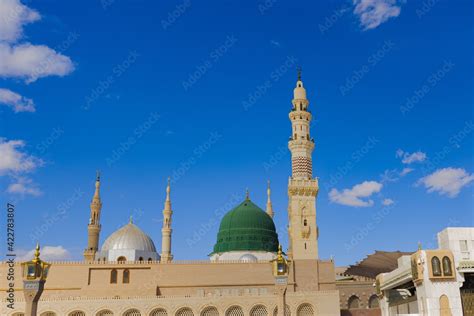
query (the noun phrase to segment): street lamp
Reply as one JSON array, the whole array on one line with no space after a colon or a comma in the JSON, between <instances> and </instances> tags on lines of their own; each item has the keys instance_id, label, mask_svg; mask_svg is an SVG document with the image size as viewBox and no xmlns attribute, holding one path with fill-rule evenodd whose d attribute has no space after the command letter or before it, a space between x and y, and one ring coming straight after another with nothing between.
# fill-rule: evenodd
<instances>
[{"instance_id":1,"label":"street lamp","mask_svg":"<svg viewBox=\"0 0 474 316\"><path fill-rule=\"evenodd\" d=\"M289 267L290 263L284 256L281 245L279 245L278 250L277 257L272 261L273 265L273 272L275 280L275 288L278 296L277 300L278 316L284 316L286 307L286 297L285 297L288 281Z\"/></svg>"},{"instance_id":2,"label":"street lamp","mask_svg":"<svg viewBox=\"0 0 474 316\"><path fill-rule=\"evenodd\" d=\"M40 254L40 247L38 243L35 250L35 257L30 261L22 263L23 287L24 294L26 303L26 309L25 316L37 316L37 310L38 302L42 294L50 266L50 264L43 261L39 258Z\"/></svg>"}]
</instances>

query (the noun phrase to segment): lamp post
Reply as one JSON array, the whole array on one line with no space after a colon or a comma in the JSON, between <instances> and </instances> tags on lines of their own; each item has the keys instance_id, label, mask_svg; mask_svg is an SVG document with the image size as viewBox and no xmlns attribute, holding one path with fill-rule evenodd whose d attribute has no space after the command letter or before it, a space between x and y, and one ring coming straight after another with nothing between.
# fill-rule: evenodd
<instances>
[{"instance_id":1,"label":"lamp post","mask_svg":"<svg viewBox=\"0 0 474 316\"><path fill-rule=\"evenodd\" d=\"M22 263L23 287L24 294L26 303L26 307L25 316L36 316L37 312L38 302L40 298L43 291L50 265L39 258L40 254L40 247L38 243L35 250L35 257L30 261Z\"/></svg>"},{"instance_id":2,"label":"lamp post","mask_svg":"<svg viewBox=\"0 0 474 316\"><path fill-rule=\"evenodd\" d=\"M286 307L285 296L287 288L288 281L289 267L289 261L283 256L282 247L280 244L278 248L277 259L272 260L273 264L273 272L275 280L275 285L276 291L278 298L277 304L278 316L284 316Z\"/></svg>"}]
</instances>

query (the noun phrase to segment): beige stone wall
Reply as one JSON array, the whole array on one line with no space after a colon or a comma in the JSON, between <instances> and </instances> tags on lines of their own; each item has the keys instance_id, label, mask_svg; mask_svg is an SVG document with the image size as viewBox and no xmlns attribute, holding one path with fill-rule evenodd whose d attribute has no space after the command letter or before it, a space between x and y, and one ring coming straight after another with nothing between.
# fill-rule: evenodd
<instances>
[{"instance_id":1,"label":"beige stone wall","mask_svg":"<svg viewBox=\"0 0 474 316\"><path fill-rule=\"evenodd\" d=\"M163 264L158 262L148 263L105 263L65 262L52 264L40 305L40 311L50 310L56 311L58 315L65 315L74 309L87 310L86 315L92 315L101 309L108 308L118 315L127 307L138 306L143 315L156 306L165 306L170 315L182 306L191 306L196 316L206 304L215 304L222 313L229 306L235 303L243 307L246 316L254 304L264 304L272 312L277 303L275 292L275 282L271 262L248 263L236 262L218 263L193 261ZM303 260L291 263L287 294L287 303L294 311L294 315L299 304L308 303L321 313L315 315L339 315L339 296L334 284L334 267L331 261ZM21 266L16 264L16 286L17 309L21 310L23 296L21 278ZM130 283L124 284L122 278L124 268L130 270ZM117 284L110 284L110 275L113 268L118 272ZM0 287L2 302L5 298L6 284L3 277ZM4 275L7 266L3 262L0 266L0 275ZM2 315L7 314L3 308Z\"/></svg>"},{"instance_id":2,"label":"beige stone wall","mask_svg":"<svg viewBox=\"0 0 474 316\"><path fill-rule=\"evenodd\" d=\"M128 310L134 308L140 311L142 315L149 315L155 308L164 308L170 316L175 315L181 309L186 307L191 309L194 315L200 315L203 310L209 306L215 306L220 315L226 315L226 311L233 306L238 306L242 308L244 315L251 315L252 308L258 305L262 305L266 307L268 315L272 315L277 304L277 297L274 295L224 295L220 296L212 295L204 297L180 297L176 296L162 297L152 297L130 298L114 299L110 298L100 299L61 299L46 301L40 301L39 308L39 315L44 312L50 311L55 312L58 316L67 315L74 311L83 311L88 316L94 316L99 312L105 309L112 311L116 315L122 315ZM314 315L326 315L334 316L339 315L339 309L333 307L337 304L338 296L337 291L323 291L315 293L292 293L287 295L287 302L291 315L302 315L298 312L298 308L304 304L310 304L314 311ZM16 302L16 311L23 311L24 307L24 302ZM3 306L0 309L2 315L12 315L14 311L6 311Z\"/></svg>"}]
</instances>

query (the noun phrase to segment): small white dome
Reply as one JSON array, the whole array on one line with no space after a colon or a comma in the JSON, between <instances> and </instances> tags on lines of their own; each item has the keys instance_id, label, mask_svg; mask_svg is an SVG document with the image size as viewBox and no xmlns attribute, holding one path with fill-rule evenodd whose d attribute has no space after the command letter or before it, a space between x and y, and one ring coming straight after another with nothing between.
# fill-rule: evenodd
<instances>
[{"instance_id":1,"label":"small white dome","mask_svg":"<svg viewBox=\"0 0 474 316\"><path fill-rule=\"evenodd\" d=\"M242 255L239 259L239 261L246 262L256 262L258 261L257 257L251 254L246 254Z\"/></svg>"},{"instance_id":2,"label":"small white dome","mask_svg":"<svg viewBox=\"0 0 474 316\"><path fill-rule=\"evenodd\" d=\"M156 252L155 246L151 238L147 235L139 228L131 222L116 231L109 236L104 243L101 249L102 251L117 250L140 250L150 252Z\"/></svg>"}]
</instances>

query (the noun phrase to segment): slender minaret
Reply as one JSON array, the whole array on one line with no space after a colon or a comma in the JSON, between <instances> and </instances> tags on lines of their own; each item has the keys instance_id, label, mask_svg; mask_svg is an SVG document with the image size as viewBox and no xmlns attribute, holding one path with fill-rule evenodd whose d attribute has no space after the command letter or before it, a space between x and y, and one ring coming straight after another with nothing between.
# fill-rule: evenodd
<instances>
[{"instance_id":1,"label":"slender minaret","mask_svg":"<svg viewBox=\"0 0 474 316\"><path fill-rule=\"evenodd\" d=\"M271 196L270 180L268 180L267 187L267 201L266 208L266 212L272 219L274 216L274 212L272 207Z\"/></svg>"},{"instance_id":2,"label":"slender minaret","mask_svg":"<svg viewBox=\"0 0 474 316\"><path fill-rule=\"evenodd\" d=\"M90 206L90 215L88 227L88 245L84 252L84 259L87 261L91 261L95 260L95 255L98 250L99 243L99 239L101 227L100 222L100 216L102 205L100 197L100 174L98 170L96 178L94 195Z\"/></svg>"},{"instance_id":3,"label":"slender minaret","mask_svg":"<svg viewBox=\"0 0 474 316\"><path fill-rule=\"evenodd\" d=\"M162 244L161 263L167 263L172 261L173 257L171 253L171 237L172 231L171 227L172 219L172 213L170 195L170 178L168 178L168 184L166 190L166 198L163 211L163 215L162 238Z\"/></svg>"},{"instance_id":4,"label":"slender minaret","mask_svg":"<svg viewBox=\"0 0 474 316\"><path fill-rule=\"evenodd\" d=\"M301 77L301 69L299 69L294 95L292 102L293 107L289 115L290 120L292 124L292 135L290 138L288 146L291 152L292 168L292 175L289 180L288 192L289 198L288 214L289 216L289 242L290 242L288 254L293 260L306 259L314 259L318 258L318 229L316 223L316 198L318 191L318 180L312 177L312 153L315 146L314 141L310 136L310 123L312 119L312 115L308 110L309 101L306 97L306 92Z\"/></svg>"}]
</instances>

